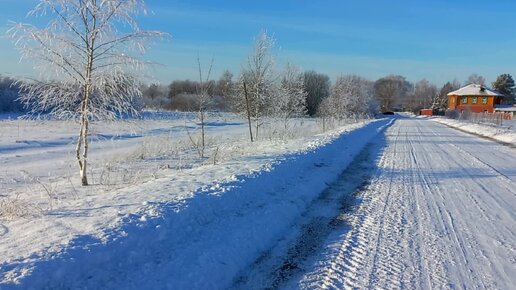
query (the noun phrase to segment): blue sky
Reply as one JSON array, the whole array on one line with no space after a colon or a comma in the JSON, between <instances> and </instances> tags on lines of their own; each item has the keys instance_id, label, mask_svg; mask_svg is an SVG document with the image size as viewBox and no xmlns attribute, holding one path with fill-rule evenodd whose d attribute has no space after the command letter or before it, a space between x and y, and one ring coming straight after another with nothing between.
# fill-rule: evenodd
<instances>
[{"instance_id":1,"label":"blue sky","mask_svg":"<svg viewBox=\"0 0 516 290\"><path fill-rule=\"evenodd\" d=\"M286 1L236 1L230 0L193 1L148 0L147 4L151 13L140 21L143 28L158 29L170 34L171 38L156 44L146 57L163 65L154 69L154 76L163 83L168 83L175 79L196 79L196 59L198 55L207 63L214 57L214 69L213 78L217 78L225 68L237 74L251 50L254 38L262 29L275 36L277 46L276 55L279 68L288 61L300 66L304 70L313 69L327 74L333 78L342 73L356 73L373 80L388 74L401 74L411 81L425 78L439 85L456 77L461 83L472 73L477 73L486 77L490 83L501 73L516 74L516 1L443 0L423 1L370 0ZM19 58L8 39L0 38L0 74L28 75L33 74L30 64L17 62ZM35 22L24 16L37 0L0 0L3 6L0 12L0 28L3 32L9 20L28 22Z\"/></svg>"}]
</instances>

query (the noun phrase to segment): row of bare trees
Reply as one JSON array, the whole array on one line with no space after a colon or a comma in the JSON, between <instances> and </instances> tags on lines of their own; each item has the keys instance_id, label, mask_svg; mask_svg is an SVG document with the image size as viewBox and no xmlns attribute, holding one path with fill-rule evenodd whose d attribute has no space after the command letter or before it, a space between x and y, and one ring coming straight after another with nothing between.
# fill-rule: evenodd
<instances>
[{"instance_id":1,"label":"row of bare trees","mask_svg":"<svg viewBox=\"0 0 516 290\"><path fill-rule=\"evenodd\" d=\"M256 94L256 98L250 97L250 107L256 116L260 113L260 106L264 107L267 104L274 105L274 100L284 102L279 84L283 75L290 75L287 79L293 79L293 70L297 75L298 84L303 83L304 92L304 108L301 112L311 116L334 115L340 118L356 115L369 115L377 109L384 111L397 111L401 110L416 112L424 108L432 108L439 111L444 111L447 107L447 93L460 88L461 84L456 79L446 83L440 88L425 79L412 83L406 80L403 76L391 75L372 81L356 75L344 75L338 76L332 85L329 76L312 70L301 73L295 65L287 64L283 71L261 79L270 87L262 92ZM147 107L183 111L197 111L196 102L196 95L200 82L187 80L176 80L167 87L153 84L143 88L143 96ZM259 76L250 74L249 63L245 69L235 80L231 71L226 70L219 80L204 80L208 88L207 92L212 98L208 110L244 112L245 106L235 95L243 95L242 77L248 78L248 83L257 82L252 79ZM477 74L471 74L463 85L472 83L481 84L485 83L485 78ZM276 97L265 103L268 89ZM510 87L510 78L506 77L509 81L504 82L501 86ZM343 110L352 109L353 114L349 116ZM249 87L248 94L255 94L253 87ZM263 102L256 106L255 101ZM277 115L270 112L267 115Z\"/></svg>"},{"instance_id":2,"label":"row of bare trees","mask_svg":"<svg viewBox=\"0 0 516 290\"><path fill-rule=\"evenodd\" d=\"M273 50L274 46L274 39L265 32L261 32L257 37L254 48L231 91L230 102L233 111L246 116L250 127L252 122L254 129L254 137L258 136L265 117L279 118L283 121L285 133L288 129L288 122L293 118L307 115L338 119L370 117L376 113L378 108L374 95L372 82L359 76L351 75L341 75L332 86L328 76L312 71L302 72L294 64L288 63L277 73L275 69L275 62ZM250 129L250 137L253 138L253 130Z\"/></svg>"},{"instance_id":3,"label":"row of bare trees","mask_svg":"<svg viewBox=\"0 0 516 290\"><path fill-rule=\"evenodd\" d=\"M442 112L447 109L447 99L446 94L467 84L485 84L486 80L483 76L473 73L462 84L455 80L447 82L440 88L425 79L412 83L406 80L403 76L391 75L381 78L374 82L369 82L372 86L372 92L376 98L376 102L382 111L406 110L416 112L424 108L432 108ZM194 105L195 92L198 85L198 81L178 80L171 83L169 87L154 85L147 86L144 90L144 95L146 107L185 111L195 110ZM304 86L306 93L305 107L307 115L312 116L319 115L325 109L320 107L324 100L330 96L332 85L329 76L311 70L303 73ZM235 83L232 73L226 70L218 81L210 80L210 94L214 96L214 100L211 110L227 111L231 109L231 94ZM501 74L492 84L492 88L507 96L502 102L512 104L516 93L514 82L510 74ZM335 86L341 78L351 78L352 76L338 76ZM362 103L361 99L356 99L357 105Z\"/></svg>"}]
</instances>

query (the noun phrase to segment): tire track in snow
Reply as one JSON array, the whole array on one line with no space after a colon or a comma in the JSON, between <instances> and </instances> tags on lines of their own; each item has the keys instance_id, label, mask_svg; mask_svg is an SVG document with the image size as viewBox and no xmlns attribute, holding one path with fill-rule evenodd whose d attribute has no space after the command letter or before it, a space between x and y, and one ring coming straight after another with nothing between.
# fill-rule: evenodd
<instances>
[{"instance_id":1,"label":"tire track in snow","mask_svg":"<svg viewBox=\"0 0 516 290\"><path fill-rule=\"evenodd\" d=\"M313 270L304 275L300 281L289 283L290 288L317 289L362 289L366 288L389 289L506 289L513 279L507 272L509 265L516 265L516 257L514 250L514 230L508 227L515 220L510 208L514 204L513 189L506 187L512 183L509 176L496 174L501 171L477 158L471 158L470 153L452 149L452 143L459 141L470 146L480 146L477 150L483 149L487 145L471 137L455 136L453 130L440 128L418 120L409 120L403 124L396 124L387 131L388 143L371 184L361 192L362 202L356 211L348 217L351 229L329 240L320 260L313 263ZM477 175L488 170L489 175ZM496 244L486 243L492 239ZM483 240L487 234L490 240Z\"/></svg>"},{"instance_id":2,"label":"tire track in snow","mask_svg":"<svg viewBox=\"0 0 516 290\"><path fill-rule=\"evenodd\" d=\"M463 153L469 156L479 164L482 166L487 167L490 171L494 172L497 177L503 180L510 185L505 188L508 190L513 193L514 196L516 196L516 192L512 189L516 188L516 184L511 178L495 168L486 162L475 156L469 152L452 143L451 142L451 146L452 146Z\"/></svg>"},{"instance_id":3,"label":"tire track in snow","mask_svg":"<svg viewBox=\"0 0 516 290\"><path fill-rule=\"evenodd\" d=\"M487 274L477 268L478 263L471 264L471 256L475 257L475 260L481 260L489 263L488 257L483 253L482 249L467 226L461 224L460 220L455 219L453 214L447 208L455 209L458 206L453 199L447 198L442 190L441 186L436 186L430 187L429 184L438 184L439 180L432 175L427 173L423 170L417 170L422 179L430 180L430 182L423 182L429 193L424 196L433 198L430 203L442 207L438 209L439 217L445 223L442 224L445 234L440 240L438 250L440 253L437 257L445 255L449 257L445 260L454 262L464 266L459 269L459 275L463 275L460 280L470 283L471 277L482 277L477 284L465 284L459 285L463 288L468 288L489 289L496 288L494 280ZM447 156L446 149L442 146L436 146L434 149L439 152L438 156ZM475 180L465 167L461 165L461 172L466 173L471 180ZM446 244L442 242L443 238L445 240L450 239ZM440 202L434 197L441 197ZM449 255L454 252L460 255ZM441 265L445 262L441 259ZM458 160L454 163L460 164ZM448 277L449 280L455 277ZM423 157L431 155L425 154ZM472 196L468 195L466 197L470 198ZM428 158L425 162L429 162ZM442 284L440 287L446 286Z\"/></svg>"},{"instance_id":4,"label":"tire track in snow","mask_svg":"<svg viewBox=\"0 0 516 290\"><path fill-rule=\"evenodd\" d=\"M330 288L335 289L341 288L348 289L356 289L364 287L363 283L365 274L362 270L370 266L369 261L373 258L371 252L370 241L376 239L378 235L376 228L378 222L375 216L371 215L371 208L361 206L358 210L359 214L350 215L348 222L352 229L337 238L341 241L333 245L329 251L323 255L336 257L330 261L326 262L320 264L316 272L310 274L299 284L299 288L308 289ZM373 204L381 202L378 198L367 196L362 196L362 203ZM367 192L373 187L378 187L378 182L374 179L371 186L366 189Z\"/></svg>"},{"instance_id":5,"label":"tire track in snow","mask_svg":"<svg viewBox=\"0 0 516 290\"><path fill-rule=\"evenodd\" d=\"M417 286L422 289L430 289L432 284L436 284L432 280L437 280L439 284L443 285L444 277L444 270L436 265L432 265L425 259L419 259L419 257L424 257L428 256L428 252L433 246L428 242L431 237L428 233L428 230L422 226L424 213L422 213L422 206L417 192L418 188L413 184L417 184L417 181L422 181L423 186L428 186L428 181L417 173L421 170L416 170L412 172L410 182L412 186L411 190L414 194L409 197L413 198L411 210L411 215L416 219L416 229L412 236L417 240L412 244L417 244L412 249L412 260L419 261L416 270L420 276L420 280ZM413 167L420 169L420 165L416 156L415 150L413 142L410 142L410 157ZM421 133L420 128L418 128L418 133Z\"/></svg>"},{"instance_id":6,"label":"tire track in snow","mask_svg":"<svg viewBox=\"0 0 516 290\"><path fill-rule=\"evenodd\" d=\"M454 188L462 188L460 196L466 198L471 202L467 203L463 200L459 203L455 200L457 195L446 195L450 198L445 197L442 186L437 187L437 191L442 199L442 206L445 210L446 216L449 222L450 231L457 247L460 251L464 266L462 270L464 278L470 285L461 285L465 288L486 289L495 289L500 288L497 282L490 273L485 271L485 265L494 266L491 261L484 248L479 242L477 227L482 227L483 234L487 233L491 233L496 236L496 240L503 241L507 239L506 236L514 236L506 226L490 216L497 216L497 209L493 208L487 210L482 207L480 202L475 198L475 194L481 196L479 192L475 192L461 184L459 180L453 180ZM502 204L506 209L511 207L502 199L497 197L493 193L497 191L484 185L482 180L477 179L472 169L468 168L461 163L462 160L454 156L450 156L453 162L460 166L460 172L465 175L467 180L480 190L485 202L485 197L488 196L498 205ZM453 213L448 209L459 209L464 208L463 212L473 212L480 215L479 221L484 221L473 226L463 222L468 222L468 218ZM493 167L470 153L454 144L451 144L466 156L476 158L468 158L474 162L477 166L477 171L481 168L486 168L491 169ZM501 171L495 170L496 173L491 176L499 181L505 181L513 182L505 176L497 175ZM498 225L496 231L492 231L484 225ZM463 206L467 204L475 206L475 212ZM506 250L515 256L514 248L508 246ZM476 277L476 283L471 283L471 277ZM446 148L439 146L440 150L445 153ZM511 189L503 192L514 193ZM500 186L501 182L497 182L495 186ZM454 214L461 218L458 219L454 218ZM449 252L453 251L453 247L450 247ZM434 178L436 183L439 181Z\"/></svg>"},{"instance_id":7,"label":"tire track in snow","mask_svg":"<svg viewBox=\"0 0 516 290\"><path fill-rule=\"evenodd\" d=\"M405 240L398 241L398 237L402 237L405 231L404 224L401 217L402 212L398 210L403 205L396 202L400 199L390 196L402 192L400 184L397 180L400 176L395 172L396 164L396 159L391 157L389 167L389 180L383 208L380 213L376 211L373 213L379 222L379 232L374 249L375 253L372 263L373 266L369 274L367 288L371 289L375 287L379 287L383 289L398 289L402 287L401 278L403 270L403 265L396 263L395 259L401 255L402 249L401 245ZM392 154L396 155L398 150L397 146L400 135L401 135L399 127L393 142L395 144Z\"/></svg>"},{"instance_id":8,"label":"tire track in snow","mask_svg":"<svg viewBox=\"0 0 516 290\"><path fill-rule=\"evenodd\" d=\"M367 186L374 168L376 156L372 154L378 151L370 148L380 146L374 141L365 147L359 155L341 175L338 181L331 185L321 194L321 198L314 203L305 215L301 228L295 237L287 237L277 245L259 258L252 267L236 279L233 289L275 289L281 287L294 276L304 273L306 260L312 256L313 252L318 250L331 232L336 231L347 231L350 222L348 213L356 204L354 192ZM327 211L327 208L335 208L335 212ZM355 238L354 247L358 242L359 237Z\"/></svg>"},{"instance_id":9,"label":"tire track in snow","mask_svg":"<svg viewBox=\"0 0 516 290\"><path fill-rule=\"evenodd\" d=\"M350 222L351 230L339 237L323 255L328 257L332 257L330 261L325 261L319 264L315 271L306 275L297 285L289 285L293 288L312 289L316 288L345 289L362 289L367 287L372 274L375 279L381 280L385 288L396 288L403 284L401 275L403 271L393 260L385 261L378 257L387 253L401 253L401 246L396 243L391 243L391 249L379 249L373 241L382 241L381 233L393 240L395 235L388 230L394 223L382 220L382 213L377 210L383 207L386 216L388 210L393 209L389 205L389 196L393 191L392 186L395 175L393 164L394 160L385 158L385 153L379 161L378 169L370 185L357 195L363 200L356 212L350 214ZM386 181L384 177L380 178L381 172L384 172L385 168L389 168L391 173ZM399 130L390 137L397 139L399 135ZM397 141L391 150L396 151ZM384 223L381 232L378 225ZM376 259L378 263L374 264Z\"/></svg>"},{"instance_id":10,"label":"tire track in snow","mask_svg":"<svg viewBox=\"0 0 516 290\"><path fill-rule=\"evenodd\" d=\"M439 212L435 207L435 199L432 203L422 202L417 191L426 192L426 196L434 196L434 190L427 176L424 173L420 163L428 161L426 157L431 155L423 146L416 146L426 153L421 156L417 156L415 143L408 138L410 146L412 167L416 169L412 171L412 180L411 182L414 186L413 191L415 192L414 196L414 200L417 213L417 217L420 222L418 225L419 232L422 236L420 244L422 253L421 257L435 257L443 251L438 247L438 241L440 237L439 233L434 231L427 226L423 227L422 224L428 225L431 218L429 215L430 212ZM429 289L438 288L443 288L447 285L446 276L447 274L443 264L436 259L429 259L425 258L420 260L422 270L426 272L425 279L426 283L422 283L421 288ZM419 136L423 135L421 128L417 127ZM418 183L422 188L417 188ZM441 222L441 227L445 227Z\"/></svg>"}]
</instances>

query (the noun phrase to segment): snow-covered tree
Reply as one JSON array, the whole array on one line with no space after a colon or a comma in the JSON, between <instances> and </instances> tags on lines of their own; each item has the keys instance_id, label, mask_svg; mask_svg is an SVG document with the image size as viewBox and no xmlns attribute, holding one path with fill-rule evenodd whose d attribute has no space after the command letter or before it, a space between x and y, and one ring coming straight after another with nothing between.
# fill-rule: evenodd
<instances>
[{"instance_id":1,"label":"snow-covered tree","mask_svg":"<svg viewBox=\"0 0 516 290\"><path fill-rule=\"evenodd\" d=\"M334 119L334 116L337 114L335 109L337 100L334 98L328 97L323 99L317 108L317 115L322 121L322 128L325 132Z\"/></svg>"},{"instance_id":2,"label":"snow-covered tree","mask_svg":"<svg viewBox=\"0 0 516 290\"><path fill-rule=\"evenodd\" d=\"M304 87L304 75L300 73L298 68L288 62L282 74L277 95L272 100L272 109L276 116L282 117L284 124L284 130L287 134L288 124L288 120L293 117L304 115L306 111L306 96L307 94Z\"/></svg>"},{"instance_id":3,"label":"snow-covered tree","mask_svg":"<svg viewBox=\"0 0 516 290\"><path fill-rule=\"evenodd\" d=\"M353 84L353 80L354 76L339 76L336 80L330 91L330 98L332 102L334 109L333 116L339 119L347 118L354 113L356 107L358 107L358 100L352 99L359 94L356 90L360 89Z\"/></svg>"},{"instance_id":4,"label":"snow-covered tree","mask_svg":"<svg viewBox=\"0 0 516 290\"><path fill-rule=\"evenodd\" d=\"M163 37L165 33L140 29L136 20L142 14L146 13L144 0L38 0L38 4L28 15L37 16L49 21L46 27L40 28L27 24L17 23L12 26L8 33L24 59L29 59L35 63L35 68L40 71L42 80L21 83L23 94L21 98L25 104L33 106L32 112L48 112L60 118L74 118L79 120L80 130L77 142L76 153L82 185L88 185L87 173L89 137L89 121L101 119L113 119L123 113L136 113L134 100L141 97L139 78L148 63L139 57L146 51L150 40L156 37Z\"/></svg>"},{"instance_id":5,"label":"snow-covered tree","mask_svg":"<svg viewBox=\"0 0 516 290\"><path fill-rule=\"evenodd\" d=\"M327 106L326 110L330 109L332 116L338 119L349 118L358 118L370 116L375 113L377 104L374 96L372 83L365 78L355 75L345 75L337 78L331 89L331 92L326 105Z\"/></svg>"},{"instance_id":6,"label":"snow-covered tree","mask_svg":"<svg viewBox=\"0 0 516 290\"><path fill-rule=\"evenodd\" d=\"M199 81L194 99L197 112L197 116L201 129L201 140L193 140L198 152L200 157L204 159L205 146L206 148L205 139L205 130L206 114L213 101L213 97L210 93L211 88L214 83L209 81L213 64L213 58L211 61L209 68L205 77L203 77L203 71L201 66L200 57L197 60L198 65Z\"/></svg>"},{"instance_id":7,"label":"snow-covered tree","mask_svg":"<svg viewBox=\"0 0 516 290\"><path fill-rule=\"evenodd\" d=\"M493 88L495 89L505 97L503 101L504 103L508 104L512 104L515 102L516 92L515 84L513 79L511 75L509 74L502 74L497 77L496 81L492 83Z\"/></svg>"},{"instance_id":8,"label":"snow-covered tree","mask_svg":"<svg viewBox=\"0 0 516 290\"><path fill-rule=\"evenodd\" d=\"M255 137L257 137L260 126L262 125L263 117L272 111L270 105L272 99L276 93L276 82L274 74L274 67L275 61L272 52L274 46L275 40L265 32L261 32L256 39L253 51L248 58L246 67L242 69L236 89L236 93L233 99L233 107L236 112L246 115L254 122L255 132Z\"/></svg>"},{"instance_id":9,"label":"snow-covered tree","mask_svg":"<svg viewBox=\"0 0 516 290\"><path fill-rule=\"evenodd\" d=\"M432 109L443 112L447 110L448 108L448 99L447 94L460 88L460 83L456 80L452 81L454 82L447 82L439 91L439 92L435 97L432 104Z\"/></svg>"},{"instance_id":10,"label":"snow-covered tree","mask_svg":"<svg viewBox=\"0 0 516 290\"><path fill-rule=\"evenodd\" d=\"M145 85L141 88L145 105L145 109L146 108L157 110L161 110L167 108L169 105L169 100L167 96L168 90L167 86L155 83L151 83L153 84Z\"/></svg>"}]
</instances>

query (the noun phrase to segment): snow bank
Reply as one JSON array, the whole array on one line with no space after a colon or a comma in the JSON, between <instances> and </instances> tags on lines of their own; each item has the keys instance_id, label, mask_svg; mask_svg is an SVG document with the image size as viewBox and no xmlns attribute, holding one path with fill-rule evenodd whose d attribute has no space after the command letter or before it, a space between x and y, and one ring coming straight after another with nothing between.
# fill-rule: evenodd
<instances>
[{"instance_id":1,"label":"snow bank","mask_svg":"<svg viewBox=\"0 0 516 290\"><path fill-rule=\"evenodd\" d=\"M512 144L516 144L516 130L510 126L508 127L501 127L491 126L483 124L477 124L458 121L458 120L436 117L432 118L432 120L455 128L468 132L491 138L499 141Z\"/></svg>"},{"instance_id":2,"label":"snow bank","mask_svg":"<svg viewBox=\"0 0 516 290\"><path fill-rule=\"evenodd\" d=\"M366 144L394 120L383 119L365 123L352 131L343 131L321 137L306 145L304 150L289 154L278 155L263 164L260 170L248 173L240 172L232 176L224 182L210 184L192 192L185 192L181 198L166 202L142 202L140 212L125 216L119 226L105 234L102 239L88 234L76 237L61 251L44 258L34 258L28 265L26 260L11 260L0 264L0 273L4 273L4 281L15 281L19 284L1 284L0 289L31 288L38 289L75 288L160 289L166 288L181 289L215 289L226 288L232 283L238 272L249 265L276 242L303 213L307 207L350 163ZM125 195L148 192L150 196L159 196L178 189L173 177L168 177L126 190ZM192 182L219 171L224 171L243 162L255 162L261 156L247 156L224 164L195 168L186 172ZM8 279L10 274L19 275L18 279Z\"/></svg>"}]
</instances>

